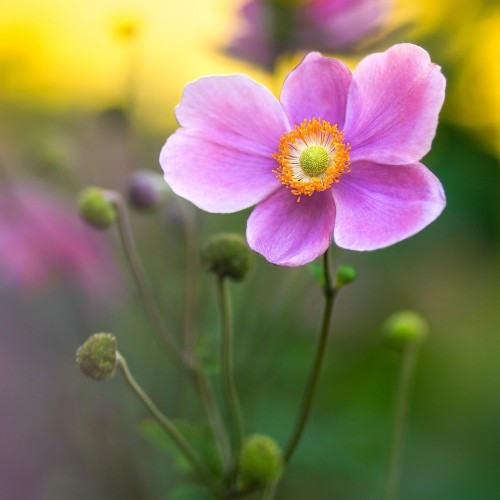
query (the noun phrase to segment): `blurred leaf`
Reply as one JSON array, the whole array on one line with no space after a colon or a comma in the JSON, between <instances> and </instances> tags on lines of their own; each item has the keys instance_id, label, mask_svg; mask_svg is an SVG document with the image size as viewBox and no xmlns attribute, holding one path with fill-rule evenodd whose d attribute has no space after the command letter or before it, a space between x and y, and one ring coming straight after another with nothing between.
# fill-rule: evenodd
<instances>
[{"instance_id":1,"label":"blurred leaf","mask_svg":"<svg viewBox=\"0 0 500 500\"><path fill-rule=\"evenodd\" d=\"M180 485L173 490L164 500L210 500L210 496L205 489L200 486L192 485Z\"/></svg>"},{"instance_id":2,"label":"blurred leaf","mask_svg":"<svg viewBox=\"0 0 500 500\"><path fill-rule=\"evenodd\" d=\"M323 266L317 262L313 262L309 264L308 263L307 267L310 272L315 280L319 285L322 289L323 288L325 283L324 278L324 273Z\"/></svg>"},{"instance_id":3,"label":"blurred leaf","mask_svg":"<svg viewBox=\"0 0 500 500\"><path fill-rule=\"evenodd\" d=\"M218 337L211 334L206 334L201 336L197 344L196 349L197 356L202 366L204 372L209 375L216 375L220 372L220 367L217 355L216 353L217 349L216 343L214 339Z\"/></svg>"},{"instance_id":4,"label":"blurred leaf","mask_svg":"<svg viewBox=\"0 0 500 500\"><path fill-rule=\"evenodd\" d=\"M195 452L208 467L216 473L220 473L221 468L212 439L212 434L208 427L204 425L191 423L183 421L174 421L173 423L181 433L192 446ZM164 428L155 420L146 419L139 424L139 430L141 434L161 452L173 458L175 467L179 472L188 473L191 471L191 465L170 437Z\"/></svg>"}]
</instances>

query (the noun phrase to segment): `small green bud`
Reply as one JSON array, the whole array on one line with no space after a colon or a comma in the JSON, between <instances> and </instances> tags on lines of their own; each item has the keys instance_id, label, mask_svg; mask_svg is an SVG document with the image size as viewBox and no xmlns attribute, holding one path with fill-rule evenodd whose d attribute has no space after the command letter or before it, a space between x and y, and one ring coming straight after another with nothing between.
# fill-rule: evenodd
<instances>
[{"instance_id":1,"label":"small green bud","mask_svg":"<svg viewBox=\"0 0 500 500\"><path fill-rule=\"evenodd\" d=\"M227 277L235 281L241 281L249 274L253 267L254 261L254 256L247 244L243 236L235 233L221 233L213 237L205 246L202 250L202 262L205 268L210 272L217 274L222 277Z\"/></svg>"},{"instance_id":2,"label":"small green bud","mask_svg":"<svg viewBox=\"0 0 500 500\"><path fill-rule=\"evenodd\" d=\"M78 205L80 213L83 219L93 226L100 229L105 229L111 226L115 221L117 217L117 211L111 200L107 198L103 189L96 187L87 187L78 195Z\"/></svg>"},{"instance_id":3,"label":"small green bud","mask_svg":"<svg viewBox=\"0 0 500 500\"><path fill-rule=\"evenodd\" d=\"M336 287L339 288L350 283L355 280L357 276L357 272L355 268L351 266L345 265L341 265L343 266L339 266L336 272Z\"/></svg>"},{"instance_id":4,"label":"small green bud","mask_svg":"<svg viewBox=\"0 0 500 500\"><path fill-rule=\"evenodd\" d=\"M253 484L259 484L263 485L268 484L275 480L281 475L284 465L284 461L282 452L276 441L272 438L265 435L258 434L254 434L249 436L244 440L239 461L241 480L244 485Z\"/></svg>"},{"instance_id":5,"label":"small green bud","mask_svg":"<svg viewBox=\"0 0 500 500\"><path fill-rule=\"evenodd\" d=\"M117 341L114 335L107 333L96 333L88 338L86 342L79 347L76 353L76 361L81 370L89 377L95 380L100 381L109 379L115 374L116 361Z\"/></svg>"},{"instance_id":6,"label":"small green bud","mask_svg":"<svg viewBox=\"0 0 500 500\"><path fill-rule=\"evenodd\" d=\"M400 349L409 344L422 342L427 337L429 328L427 323L423 317L417 313L409 310L393 313L384 323L382 329L384 338L388 344L395 348Z\"/></svg>"}]
</instances>

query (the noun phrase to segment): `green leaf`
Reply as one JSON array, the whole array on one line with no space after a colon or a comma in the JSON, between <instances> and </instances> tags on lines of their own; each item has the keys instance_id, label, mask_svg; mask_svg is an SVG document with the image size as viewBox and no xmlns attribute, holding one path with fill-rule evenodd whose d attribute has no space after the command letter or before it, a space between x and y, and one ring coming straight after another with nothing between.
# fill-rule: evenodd
<instances>
[{"instance_id":1,"label":"green leaf","mask_svg":"<svg viewBox=\"0 0 500 500\"><path fill-rule=\"evenodd\" d=\"M317 262L311 262L311 263L307 265L307 267L310 272L315 280L319 285L323 289L325 284L323 266Z\"/></svg>"},{"instance_id":2,"label":"green leaf","mask_svg":"<svg viewBox=\"0 0 500 500\"><path fill-rule=\"evenodd\" d=\"M179 431L191 445L195 452L206 465L212 470L217 473L221 473L221 465L216 452L210 430L205 425L195 424L179 420L173 422ZM156 420L146 419L139 424L139 430L142 435L161 452L173 458L175 467L179 472L188 473L192 470L190 463L172 440L166 430Z\"/></svg>"},{"instance_id":3,"label":"green leaf","mask_svg":"<svg viewBox=\"0 0 500 500\"><path fill-rule=\"evenodd\" d=\"M203 487L194 485L179 485L170 492L164 500L211 500L212 497L206 491Z\"/></svg>"}]
</instances>

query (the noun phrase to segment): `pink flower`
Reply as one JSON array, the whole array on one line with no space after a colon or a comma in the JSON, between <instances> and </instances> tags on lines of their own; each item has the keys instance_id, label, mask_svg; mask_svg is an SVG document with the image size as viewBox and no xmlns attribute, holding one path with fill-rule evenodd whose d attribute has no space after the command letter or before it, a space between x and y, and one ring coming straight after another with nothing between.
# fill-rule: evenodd
<instances>
[{"instance_id":1,"label":"pink flower","mask_svg":"<svg viewBox=\"0 0 500 500\"><path fill-rule=\"evenodd\" d=\"M53 277L62 277L72 281L93 295L100 296L116 284L116 270L109 251L100 236L80 220L75 207L56 198L54 194L38 186L17 183L0 186L0 286L15 286L26 292L44 284Z\"/></svg>"},{"instance_id":2,"label":"pink flower","mask_svg":"<svg viewBox=\"0 0 500 500\"><path fill-rule=\"evenodd\" d=\"M167 141L159 157L166 181L176 193L208 212L230 213L258 204L247 221L247 239L250 247L275 264L293 266L308 263L326 251L332 240L340 247L358 251L382 248L400 241L420 231L440 214L445 204L445 196L439 180L419 161L430 149L444 97L445 81L439 67L431 63L428 53L417 45L402 44L364 58L352 74L340 61L311 53L286 77L279 103L269 90L243 75L204 77L186 86L176 114L181 127Z\"/></svg>"},{"instance_id":3,"label":"pink flower","mask_svg":"<svg viewBox=\"0 0 500 500\"><path fill-rule=\"evenodd\" d=\"M390 10L392 0L250 0L241 9L241 15L244 21L243 33L235 38L225 50L228 54L258 65L267 70L272 70L278 57L284 54L302 50L319 50L328 52L351 51L380 30Z\"/></svg>"}]
</instances>

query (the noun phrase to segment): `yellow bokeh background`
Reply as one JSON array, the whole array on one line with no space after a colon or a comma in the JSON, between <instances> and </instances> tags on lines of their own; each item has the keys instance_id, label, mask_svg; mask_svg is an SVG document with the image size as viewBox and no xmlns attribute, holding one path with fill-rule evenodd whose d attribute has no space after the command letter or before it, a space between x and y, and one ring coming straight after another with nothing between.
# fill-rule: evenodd
<instances>
[{"instance_id":1,"label":"yellow bokeh background","mask_svg":"<svg viewBox=\"0 0 500 500\"><path fill-rule=\"evenodd\" d=\"M184 84L204 74L242 71L243 67L221 54L219 49L232 31L231 22L228 16L235 4L229 0L180 1L131 1L115 0L78 2L54 0L47 2L36 0L22 0L1 5L0 12L0 99L49 108L86 107L97 108L119 102L126 91L130 59L135 59L137 109L155 123L173 121L172 105L179 99ZM119 34L120 27L129 24L136 26L137 37L127 40Z\"/></svg>"},{"instance_id":2,"label":"yellow bokeh background","mask_svg":"<svg viewBox=\"0 0 500 500\"><path fill-rule=\"evenodd\" d=\"M186 83L204 74L245 72L277 91L279 78L274 78L244 63L225 57L219 49L242 27L236 11L241 3L231 0L153 0L149 1L115 0L78 2L74 1L9 0L0 7L0 100L49 109L99 108L120 103L127 97L127 86L133 85L137 115L155 127L171 127L175 125L173 110ZM500 13L483 0L457 0L427 1L396 0L391 22L393 27L409 25L397 41L435 41L429 45L433 59L456 68L448 93L444 117L477 132L488 149L500 153ZM123 26L133 26L137 36L125 37ZM280 66L280 77L288 71L290 60Z\"/></svg>"}]
</instances>

